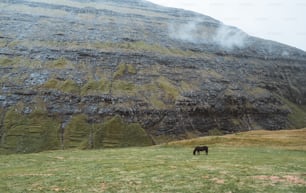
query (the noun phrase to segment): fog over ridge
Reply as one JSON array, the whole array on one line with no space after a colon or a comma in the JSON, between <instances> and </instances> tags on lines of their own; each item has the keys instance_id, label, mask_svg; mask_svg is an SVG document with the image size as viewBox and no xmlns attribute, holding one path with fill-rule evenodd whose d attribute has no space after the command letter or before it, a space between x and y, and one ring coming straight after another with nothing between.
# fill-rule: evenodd
<instances>
[{"instance_id":1,"label":"fog over ridge","mask_svg":"<svg viewBox=\"0 0 306 193\"><path fill-rule=\"evenodd\" d=\"M226 49L240 48L244 48L248 44L247 41L248 35L240 29L222 24L223 23L211 25L211 24L203 22L200 18L197 18L192 21L182 24L173 23L169 24L169 34L170 38L197 44L214 44Z\"/></svg>"}]
</instances>

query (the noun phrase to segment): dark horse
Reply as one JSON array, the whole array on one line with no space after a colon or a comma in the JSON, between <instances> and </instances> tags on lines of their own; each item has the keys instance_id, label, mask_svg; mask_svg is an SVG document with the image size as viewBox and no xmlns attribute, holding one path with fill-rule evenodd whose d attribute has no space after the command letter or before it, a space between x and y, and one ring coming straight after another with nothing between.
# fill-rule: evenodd
<instances>
[{"instance_id":1,"label":"dark horse","mask_svg":"<svg viewBox=\"0 0 306 193\"><path fill-rule=\"evenodd\" d=\"M199 153L200 155L200 151L205 151L207 156L208 154L208 146L196 146L193 152L193 155L196 155L196 151L198 155Z\"/></svg>"}]
</instances>

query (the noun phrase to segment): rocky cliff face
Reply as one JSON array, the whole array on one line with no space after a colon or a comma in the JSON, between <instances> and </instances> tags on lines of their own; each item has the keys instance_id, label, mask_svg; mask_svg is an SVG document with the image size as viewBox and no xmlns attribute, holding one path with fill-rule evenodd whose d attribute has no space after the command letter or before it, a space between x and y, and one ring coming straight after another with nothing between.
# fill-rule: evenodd
<instances>
[{"instance_id":1,"label":"rocky cliff face","mask_svg":"<svg viewBox=\"0 0 306 193\"><path fill-rule=\"evenodd\" d=\"M233 27L226 26L210 17L182 10L161 7L141 0L89 1L67 0L50 2L43 0L16 0L0 2L0 152L32 152L50 149L77 148L96 148L152 144L177 139L221 133L231 133L244 130L297 128L306 126L306 52L274 42L252 37Z\"/></svg>"}]
</instances>

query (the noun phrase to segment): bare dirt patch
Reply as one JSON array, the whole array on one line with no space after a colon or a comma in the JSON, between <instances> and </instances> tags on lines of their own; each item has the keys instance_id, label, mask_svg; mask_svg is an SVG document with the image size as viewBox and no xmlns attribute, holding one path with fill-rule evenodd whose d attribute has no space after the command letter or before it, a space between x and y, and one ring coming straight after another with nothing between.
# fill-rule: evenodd
<instances>
[{"instance_id":1,"label":"bare dirt patch","mask_svg":"<svg viewBox=\"0 0 306 193\"><path fill-rule=\"evenodd\" d=\"M224 179L223 179L214 178L210 180L217 184L224 184L225 183Z\"/></svg>"},{"instance_id":2,"label":"bare dirt patch","mask_svg":"<svg viewBox=\"0 0 306 193\"><path fill-rule=\"evenodd\" d=\"M303 179L297 176L290 175L282 176L283 177L275 176L271 176L261 175L259 176L254 176L254 178L260 180L269 181L273 183L273 184L280 183L286 183L298 185L306 185L306 181Z\"/></svg>"},{"instance_id":3,"label":"bare dirt patch","mask_svg":"<svg viewBox=\"0 0 306 193\"><path fill-rule=\"evenodd\" d=\"M100 185L100 188L102 192L106 191L107 189L107 184L104 182L103 181Z\"/></svg>"}]
</instances>

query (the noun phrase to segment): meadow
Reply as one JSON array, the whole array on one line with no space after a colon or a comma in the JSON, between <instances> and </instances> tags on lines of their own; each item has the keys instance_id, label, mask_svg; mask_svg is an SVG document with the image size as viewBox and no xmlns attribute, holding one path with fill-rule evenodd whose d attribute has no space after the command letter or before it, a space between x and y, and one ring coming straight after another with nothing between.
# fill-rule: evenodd
<instances>
[{"instance_id":1,"label":"meadow","mask_svg":"<svg viewBox=\"0 0 306 193\"><path fill-rule=\"evenodd\" d=\"M74 150L48 151L39 153L23 154L0 155L0 192L10 193L63 192L81 193L86 192L168 192L181 192L242 193L253 192L276 193L306 193L306 129L277 132L258 131L226 136L212 137L206 137L149 147L116 148L95 150ZM192 155L194 144L209 144L209 154Z\"/></svg>"}]
</instances>

